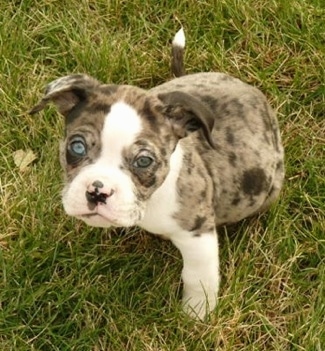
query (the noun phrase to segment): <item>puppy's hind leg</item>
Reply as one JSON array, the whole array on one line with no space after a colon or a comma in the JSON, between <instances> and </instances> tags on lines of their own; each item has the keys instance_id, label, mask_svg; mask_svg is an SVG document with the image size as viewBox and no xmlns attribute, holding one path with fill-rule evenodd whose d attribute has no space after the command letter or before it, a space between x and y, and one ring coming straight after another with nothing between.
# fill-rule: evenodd
<instances>
[{"instance_id":1,"label":"puppy's hind leg","mask_svg":"<svg viewBox=\"0 0 325 351\"><path fill-rule=\"evenodd\" d=\"M265 201L258 212L262 212L260 213L267 211L272 204L272 203L276 201L282 188L283 183L284 179L284 173L285 175L284 169L283 160L280 160L275 171L273 182Z\"/></svg>"}]
</instances>

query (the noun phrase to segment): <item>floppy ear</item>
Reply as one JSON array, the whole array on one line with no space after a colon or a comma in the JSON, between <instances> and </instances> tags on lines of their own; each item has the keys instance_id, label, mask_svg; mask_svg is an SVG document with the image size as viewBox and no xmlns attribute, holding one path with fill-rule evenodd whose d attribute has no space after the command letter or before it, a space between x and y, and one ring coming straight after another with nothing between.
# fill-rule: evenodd
<instances>
[{"instance_id":1,"label":"floppy ear","mask_svg":"<svg viewBox=\"0 0 325 351\"><path fill-rule=\"evenodd\" d=\"M30 114L36 113L42 110L49 102L53 102L56 106L58 110L61 114L65 116L77 105L81 102L86 100L90 92L96 87L100 85L98 81L91 77L87 75L79 74L69 75L55 80L48 84L46 88L44 97L42 99L30 112Z\"/></svg>"},{"instance_id":2,"label":"floppy ear","mask_svg":"<svg viewBox=\"0 0 325 351\"><path fill-rule=\"evenodd\" d=\"M158 97L164 104L163 112L171 123L176 134L181 138L182 138L195 131L201 129L205 138L212 148L216 148L211 135L213 129L215 118L211 110L203 103L193 95L177 91L174 92L159 94Z\"/></svg>"}]
</instances>

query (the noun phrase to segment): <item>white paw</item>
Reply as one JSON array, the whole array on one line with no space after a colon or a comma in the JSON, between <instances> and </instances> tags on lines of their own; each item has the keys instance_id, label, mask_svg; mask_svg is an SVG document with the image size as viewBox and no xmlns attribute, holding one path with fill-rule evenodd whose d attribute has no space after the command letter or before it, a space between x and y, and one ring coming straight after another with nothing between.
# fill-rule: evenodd
<instances>
[{"instance_id":1,"label":"white paw","mask_svg":"<svg viewBox=\"0 0 325 351\"><path fill-rule=\"evenodd\" d=\"M197 292L184 291L183 298L183 309L186 314L195 319L204 320L207 315L216 307L217 300L217 296L216 292L212 291L208 293L203 291L201 292Z\"/></svg>"}]
</instances>

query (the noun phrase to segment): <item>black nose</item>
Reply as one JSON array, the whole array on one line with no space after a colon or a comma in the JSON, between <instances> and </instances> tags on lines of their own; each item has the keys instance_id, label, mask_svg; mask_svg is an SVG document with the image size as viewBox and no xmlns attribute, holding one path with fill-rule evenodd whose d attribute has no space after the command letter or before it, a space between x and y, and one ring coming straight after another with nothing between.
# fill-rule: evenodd
<instances>
[{"instance_id":1,"label":"black nose","mask_svg":"<svg viewBox=\"0 0 325 351\"><path fill-rule=\"evenodd\" d=\"M109 193L104 191L103 192L104 184L99 180L95 180L85 193L87 201L92 204L96 204L96 205L100 203L106 204L106 199L111 196L113 195L114 191L112 188Z\"/></svg>"},{"instance_id":2,"label":"black nose","mask_svg":"<svg viewBox=\"0 0 325 351\"><path fill-rule=\"evenodd\" d=\"M86 191L86 198L89 203L98 204L98 203L102 203L106 204L106 200L109 195L108 195L104 193L100 193L98 189L99 188L95 188L95 191L92 192Z\"/></svg>"},{"instance_id":3,"label":"black nose","mask_svg":"<svg viewBox=\"0 0 325 351\"><path fill-rule=\"evenodd\" d=\"M97 180L93 182L92 185L96 188L103 188L104 186L104 184L99 180Z\"/></svg>"}]
</instances>

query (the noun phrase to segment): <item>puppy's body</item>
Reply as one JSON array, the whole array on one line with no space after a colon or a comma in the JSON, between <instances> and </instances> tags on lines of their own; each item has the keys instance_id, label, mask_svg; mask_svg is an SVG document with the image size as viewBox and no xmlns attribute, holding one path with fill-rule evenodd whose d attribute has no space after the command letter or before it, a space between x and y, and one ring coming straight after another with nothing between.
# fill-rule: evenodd
<instances>
[{"instance_id":1,"label":"puppy's body","mask_svg":"<svg viewBox=\"0 0 325 351\"><path fill-rule=\"evenodd\" d=\"M219 73L198 73L175 79L150 90L152 94L166 93L172 91L184 92L197 98L205 103L214 114L215 120L212 135L215 149L203 142L200 134L194 133L187 138L179 141L184 153L184 162L178 182L179 190L182 194L180 201L187 210L185 215L180 214L179 218L188 229L197 228L199 222L204 225L204 214L209 209L214 209L213 224L219 225L233 223L253 214L268 206L277 196L282 185L283 177L283 150L277 122L274 114L264 96L259 90L225 74Z\"/></svg>"},{"instance_id":2,"label":"puppy's body","mask_svg":"<svg viewBox=\"0 0 325 351\"><path fill-rule=\"evenodd\" d=\"M63 204L67 213L77 217L94 226L140 226L149 231L170 238L181 252L184 263L182 276L184 284L184 309L191 314L201 318L215 306L219 284L219 265L216 226L235 222L266 209L278 195L283 181L283 151L276 119L263 94L256 89L236 79L221 73L200 73L177 78L148 91L131 86L104 85L86 75L74 75L61 78L51 83L42 102L32 112L40 111L50 100L54 102L66 119L66 137L61 147L61 161L66 174L66 183L63 193Z\"/></svg>"}]
</instances>

